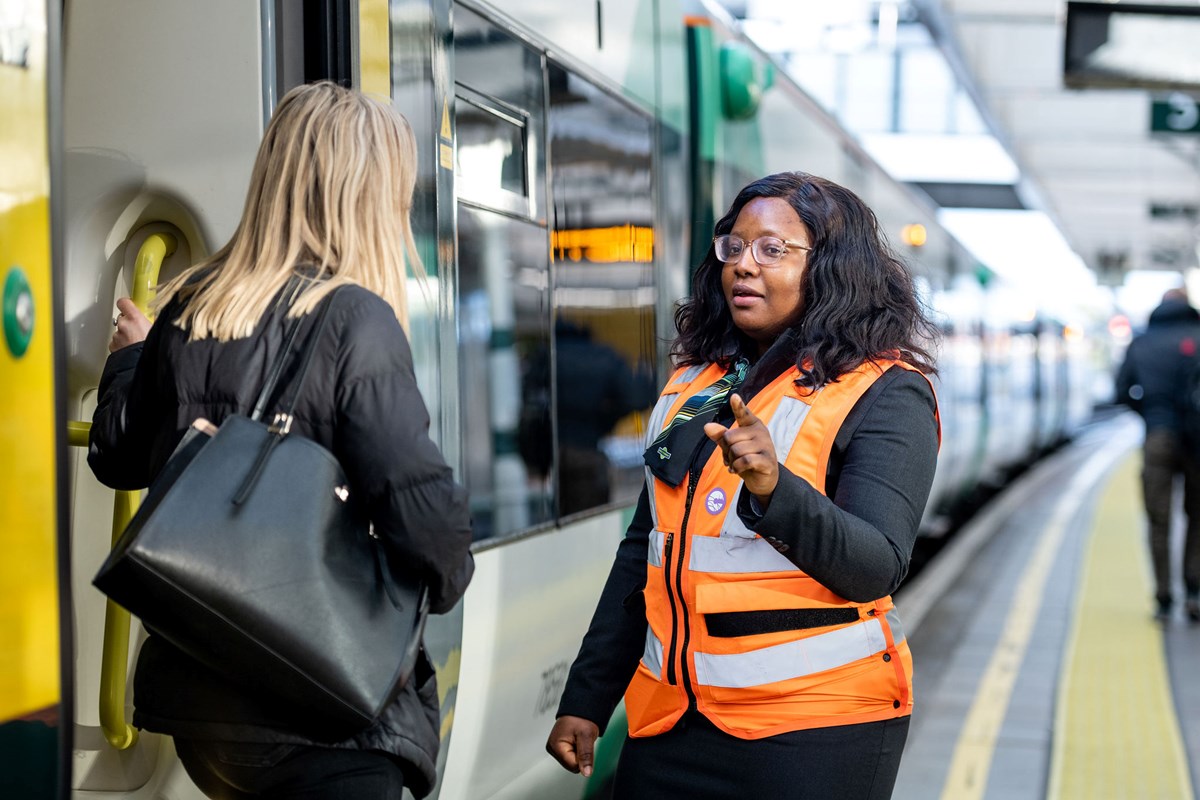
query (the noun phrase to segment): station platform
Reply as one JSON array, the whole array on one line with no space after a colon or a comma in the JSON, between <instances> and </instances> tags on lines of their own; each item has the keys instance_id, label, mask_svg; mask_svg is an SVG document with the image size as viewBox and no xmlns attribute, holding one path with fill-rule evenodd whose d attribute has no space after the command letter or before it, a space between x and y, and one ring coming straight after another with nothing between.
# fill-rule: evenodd
<instances>
[{"instance_id":1,"label":"station platform","mask_svg":"<svg viewBox=\"0 0 1200 800\"><path fill-rule=\"evenodd\" d=\"M1177 587L1175 617L1165 624L1153 621L1152 581L1139 486L1141 422L1129 412L1088 426L1073 442L1027 471L956 535L923 572L895 596L914 655L916 708L895 792L894 800L1032 800L1036 798L1141 798L1192 800L1200 783L1200 625L1189 624L1182 611L1183 585ZM1182 512L1177 508L1174 545L1182 544Z\"/></svg>"}]
</instances>

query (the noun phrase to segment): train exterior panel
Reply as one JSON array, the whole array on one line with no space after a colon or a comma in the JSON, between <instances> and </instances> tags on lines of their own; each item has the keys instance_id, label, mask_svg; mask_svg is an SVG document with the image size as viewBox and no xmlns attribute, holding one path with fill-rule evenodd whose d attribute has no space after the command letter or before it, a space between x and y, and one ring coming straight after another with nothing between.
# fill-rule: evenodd
<instances>
[{"instance_id":1,"label":"train exterior panel","mask_svg":"<svg viewBox=\"0 0 1200 800\"><path fill-rule=\"evenodd\" d=\"M60 589L63 542L60 533L66 531L60 475L66 433L59 422L62 395L61 380L60 282L53 278L50 141L56 117L50 102L57 75L57 14L43 2L27 2L8 9L0 26L0 149L4 154L4 169L0 171L0 283L3 293L0 344L0 471L3 487L0 503L0 696L0 793L33 798L50 797L67 784L69 738L64 735L70 715L69 676L61 667L70 661L69 619Z\"/></svg>"},{"instance_id":2,"label":"train exterior panel","mask_svg":"<svg viewBox=\"0 0 1200 800\"><path fill-rule=\"evenodd\" d=\"M702 0L606 0L577 7L534 0L294 3L76 2L65 3L62 145L49 152L65 179L55 186L61 267L55 288L66 300L51 317L64 352L37 351L39 378L19 378L32 391L53 392L46 370L61 371L61 409L48 421L5 405L3 429L32 436L4 446L56 453L52 438L90 417L116 296L150 289L134 262L146 241L162 234L175 243L155 268L160 280L224 243L236 224L257 142L276 97L298 82L331 77L392 98L417 132L421 164L413 220L427 276L412 276L412 347L435 438L470 491L476 534L477 577L456 612L430 621L427 641L440 677L443 743L439 797L447 799L592 797L609 777L624 729L619 709L590 782L563 772L543 751L558 697L642 484L641 454L650 406L667 371L675 301L687 292L692 267L710 244L712 226L742 184L769 172L798 169L831 178L861 194L913 272L944 333L937 381L944 435L928 527L982 482L998 480L1069 434L1087 411L1092 382L1087 337L1068 335L1067 321L1024 310L937 223L935 208L885 174L843 130L743 36L720 8ZM40 465L68 485L70 543L59 556L72 577L57 588L45 569L50 549L31 555L41 583L5 592L17 609L37 592L56 594L75 616L74 636L59 636L44 611L37 628L66 643L62 657L76 675L64 691L74 701L72 793L78 798L199 797L176 760L169 739L129 730L131 674L142 632L133 619L127 644L113 641L111 611L89 582L113 535L114 497L91 477L79 449ZM38 530L53 530L49 496L39 498ZM16 646L31 657L57 658L23 640ZM903 238L911 225L923 226L925 242ZM48 293L49 270L34 275ZM16 485L6 453L6 487Z\"/></svg>"}]
</instances>

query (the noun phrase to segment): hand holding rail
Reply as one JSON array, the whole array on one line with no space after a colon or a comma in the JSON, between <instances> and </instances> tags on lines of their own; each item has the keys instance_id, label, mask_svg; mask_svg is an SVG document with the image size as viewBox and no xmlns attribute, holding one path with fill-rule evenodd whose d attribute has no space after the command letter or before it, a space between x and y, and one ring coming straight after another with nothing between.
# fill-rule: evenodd
<instances>
[{"instance_id":1,"label":"hand holding rail","mask_svg":"<svg viewBox=\"0 0 1200 800\"><path fill-rule=\"evenodd\" d=\"M137 740L137 732L124 718L125 697L128 669L130 617L128 612L110 600L106 600L99 707L101 727L106 739L116 750L129 749ZM146 313L153 298L163 260L175 251L177 241L170 234L156 233L147 237L140 248L135 263L131 298L139 310ZM115 493L111 543L115 545L142 501L140 492L119 491ZM68 445L87 448L90 422L67 421Z\"/></svg>"}]
</instances>

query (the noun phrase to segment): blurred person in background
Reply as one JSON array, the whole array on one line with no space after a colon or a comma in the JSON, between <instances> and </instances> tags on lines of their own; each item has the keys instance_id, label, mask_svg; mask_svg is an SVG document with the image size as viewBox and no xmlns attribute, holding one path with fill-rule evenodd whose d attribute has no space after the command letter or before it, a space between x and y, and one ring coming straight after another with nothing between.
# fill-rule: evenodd
<instances>
[{"instance_id":1,"label":"blurred person in background","mask_svg":"<svg viewBox=\"0 0 1200 800\"><path fill-rule=\"evenodd\" d=\"M1164 622L1170 620L1173 604L1170 536L1176 477L1182 477L1186 532L1183 563L1187 615L1193 623L1200 623L1200 444L1188 431L1200 427L1200 409L1190 408L1190 375L1196 370L1200 343L1200 313L1190 305L1184 287L1167 290L1160 304L1151 312L1146 330L1132 340L1116 378L1116 401L1134 408L1145 423L1142 480L1144 504L1148 520L1148 539L1155 579L1155 619Z\"/></svg>"}]
</instances>

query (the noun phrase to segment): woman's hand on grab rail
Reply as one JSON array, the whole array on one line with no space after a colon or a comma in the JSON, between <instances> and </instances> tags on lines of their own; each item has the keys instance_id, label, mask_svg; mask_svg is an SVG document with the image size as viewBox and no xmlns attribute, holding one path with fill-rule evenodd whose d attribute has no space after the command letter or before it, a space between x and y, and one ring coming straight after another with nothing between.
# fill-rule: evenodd
<instances>
[{"instance_id":1,"label":"woman's hand on grab rail","mask_svg":"<svg viewBox=\"0 0 1200 800\"><path fill-rule=\"evenodd\" d=\"M595 723L579 717L571 716L564 716L557 719L548 738L546 749L564 768L573 773L581 773L585 778L591 776L594 762L595 741L599 736L599 728Z\"/></svg>"},{"instance_id":2,"label":"woman's hand on grab rail","mask_svg":"<svg viewBox=\"0 0 1200 800\"><path fill-rule=\"evenodd\" d=\"M778 483L779 477L777 456L768 429L747 406L739 394L733 393L729 400L735 419L735 426L729 429L718 423L707 423L704 427L705 434L721 447L727 468L741 477L747 488L765 510Z\"/></svg>"},{"instance_id":3,"label":"woman's hand on grab rail","mask_svg":"<svg viewBox=\"0 0 1200 800\"><path fill-rule=\"evenodd\" d=\"M110 353L145 340L152 323L137 307L129 297L121 297L116 302L119 312L113 323L115 328L108 347Z\"/></svg>"}]
</instances>

